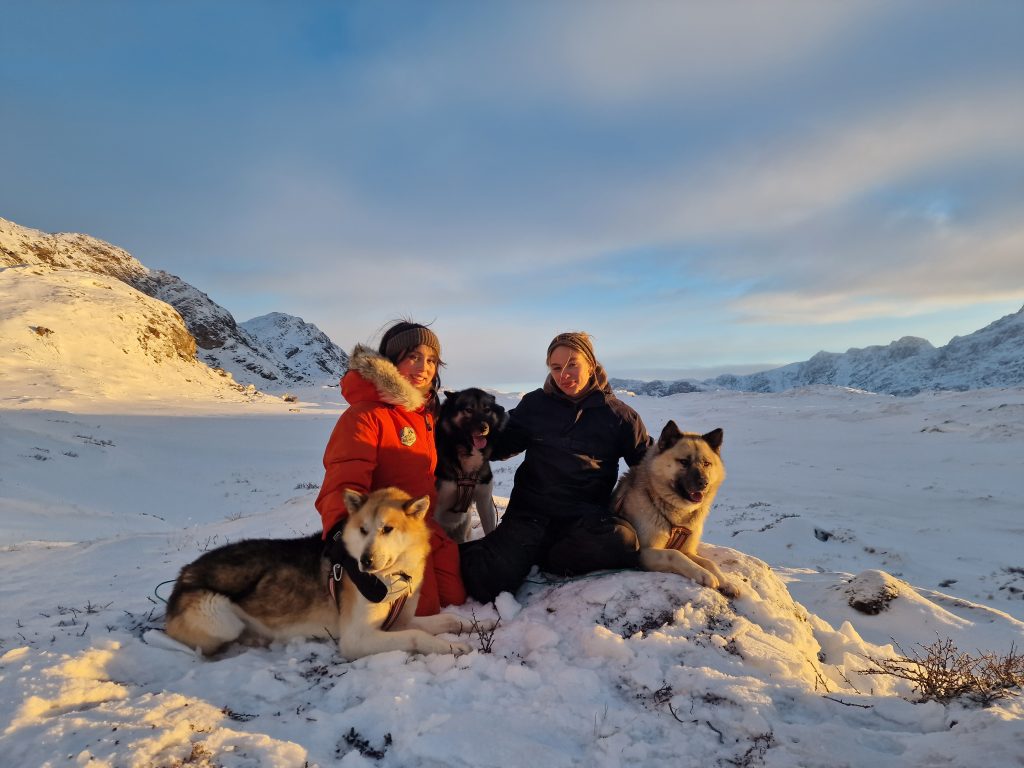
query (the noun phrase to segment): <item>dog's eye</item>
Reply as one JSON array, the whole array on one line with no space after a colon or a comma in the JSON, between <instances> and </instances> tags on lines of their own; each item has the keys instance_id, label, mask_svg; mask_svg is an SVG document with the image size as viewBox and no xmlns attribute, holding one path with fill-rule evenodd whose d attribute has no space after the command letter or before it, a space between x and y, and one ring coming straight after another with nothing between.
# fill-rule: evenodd
<instances>
[{"instance_id":1,"label":"dog's eye","mask_svg":"<svg viewBox=\"0 0 1024 768\"><path fill-rule=\"evenodd\" d=\"M388 534L392 532L394 527L390 526L384 526L381 530L382 534Z\"/></svg>"},{"instance_id":2,"label":"dog's eye","mask_svg":"<svg viewBox=\"0 0 1024 768\"><path fill-rule=\"evenodd\" d=\"M362 526L361 525L360 530L360 531L362 535L368 535L369 533L368 529Z\"/></svg>"},{"instance_id":3,"label":"dog's eye","mask_svg":"<svg viewBox=\"0 0 1024 768\"><path fill-rule=\"evenodd\" d=\"M690 466L691 462L689 458L682 458L677 460L679 464L685 468L687 468Z\"/></svg>"},{"instance_id":4,"label":"dog's eye","mask_svg":"<svg viewBox=\"0 0 1024 768\"><path fill-rule=\"evenodd\" d=\"M712 466L711 462L707 460L703 460L702 463L702 467L704 468L708 468Z\"/></svg>"}]
</instances>

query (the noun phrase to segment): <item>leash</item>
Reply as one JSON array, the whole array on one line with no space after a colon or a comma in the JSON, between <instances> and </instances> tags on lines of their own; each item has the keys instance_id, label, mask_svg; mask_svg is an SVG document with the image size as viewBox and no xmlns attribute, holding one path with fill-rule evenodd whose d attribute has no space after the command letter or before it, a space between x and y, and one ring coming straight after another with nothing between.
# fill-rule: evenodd
<instances>
[{"instance_id":1,"label":"leash","mask_svg":"<svg viewBox=\"0 0 1024 768\"><path fill-rule=\"evenodd\" d=\"M154 589L154 596L159 600L165 604L167 604L167 600L165 598L161 597L158 591L163 585L175 583L176 579L172 579L159 583Z\"/></svg>"}]
</instances>

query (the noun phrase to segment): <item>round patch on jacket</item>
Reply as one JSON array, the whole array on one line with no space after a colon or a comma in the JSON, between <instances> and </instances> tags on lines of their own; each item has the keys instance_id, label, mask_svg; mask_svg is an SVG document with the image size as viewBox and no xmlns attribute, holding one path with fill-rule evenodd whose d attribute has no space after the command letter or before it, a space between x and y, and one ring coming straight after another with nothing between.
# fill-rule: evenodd
<instances>
[{"instance_id":1,"label":"round patch on jacket","mask_svg":"<svg viewBox=\"0 0 1024 768\"><path fill-rule=\"evenodd\" d=\"M401 443L405 446L410 446L414 444L416 440L416 434L414 429L408 426L406 426L401 429L399 437Z\"/></svg>"}]
</instances>

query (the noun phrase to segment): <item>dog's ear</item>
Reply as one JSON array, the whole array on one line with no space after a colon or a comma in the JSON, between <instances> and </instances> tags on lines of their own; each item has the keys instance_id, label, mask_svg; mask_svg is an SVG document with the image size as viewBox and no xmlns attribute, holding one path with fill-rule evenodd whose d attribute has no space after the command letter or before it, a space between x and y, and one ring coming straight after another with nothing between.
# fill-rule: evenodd
<instances>
[{"instance_id":1,"label":"dog's ear","mask_svg":"<svg viewBox=\"0 0 1024 768\"><path fill-rule=\"evenodd\" d=\"M415 519L423 519L430 507L430 498L428 494L404 503L403 508L407 515Z\"/></svg>"},{"instance_id":2,"label":"dog's ear","mask_svg":"<svg viewBox=\"0 0 1024 768\"><path fill-rule=\"evenodd\" d=\"M448 390L443 390L443 394L445 395L446 401L451 398L458 394L454 391Z\"/></svg>"},{"instance_id":3,"label":"dog's ear","mask_svg":"<svg viewBox=\"0 0 1024 768\"><path fill-rule=\"evenodd\" d=\"M720 449L723 441L724 434L722 428L716 428L716 429L706 434L702 435L702 439L709 444L716 454L720 453Z\"/></svg>"},{"instance_id":4,"label":"dog's ear","mask_svg":"<svg viewBox=\"0 0 1024 768\"><path fill-rule=\"evenodd\" d=\"M658 449L660 453L673 447L683 435L674 421L675 420L669 420L662 431L658 441Z\"/></svg>"},{"instance_id":5,"label":"dog's ear","mask_svg":"<svg viewBox=\"0 0 1024 768\"><path fill-rule=\"evenodd\" d=\"M360 493L350 488L343 489L343 496L346 508L350 514L358 511L366 502L368 495Z\"/></svg>"}]
</instances>

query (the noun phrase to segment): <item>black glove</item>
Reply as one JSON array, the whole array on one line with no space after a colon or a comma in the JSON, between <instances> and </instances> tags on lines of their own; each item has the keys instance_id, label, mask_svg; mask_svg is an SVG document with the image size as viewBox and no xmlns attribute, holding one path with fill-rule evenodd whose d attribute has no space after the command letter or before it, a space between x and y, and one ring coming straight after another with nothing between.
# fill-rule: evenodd
<instances>
[{"instance_id":1,"label":"black glove","mask_svg":"<svg viewBox=\"0 0 1024 768\"><path fill-rule=\"evenodd\" d=\"M360 570L357 562L346 549L342 536L345 520L334 526L328 533L325 542L323 554L332 564L332 577L340 581L340 574L336 566L340 566L349 577L363 596L372 603L380 603L388 597L390 591L388 586L374 575L366 573Z\"/></svg>"}]
</instances>

